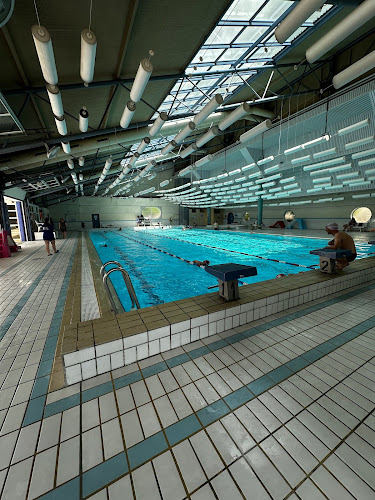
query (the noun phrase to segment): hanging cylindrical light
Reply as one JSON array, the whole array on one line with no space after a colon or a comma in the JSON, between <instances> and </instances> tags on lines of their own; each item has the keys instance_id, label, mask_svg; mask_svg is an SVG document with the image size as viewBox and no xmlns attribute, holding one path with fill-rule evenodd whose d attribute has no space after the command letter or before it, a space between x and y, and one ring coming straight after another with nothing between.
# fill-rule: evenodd
<instances>
[{"instance_id":1,"label":"hanging cylindrical light","mask_svg":"<svg viewBox=\"0 0 375 500\"><path fill-rule=\"evenodd\" d=\"M370 20L371 18L375 16L375 4L374 0L364 0L360 5L347 16L328 30L326 34L318 38L318 40L306 50L306 59L311 64L315 62L325 54Z\"/></svg>"},{"instance_id":2,"label":"hanging cylindrical light","mask_svg":"<svg viewBox=\"0 0 375 500\"><path fill-rule=\"evenodd\" d=\"M79 175L79 180L82 181L83 181L83 175L81 172Z\"/></svg>"},{"instance_id":3,"label":"hanging cylindrical light","mask_svg":"<svg viewBox=\"0 0 375 500\"><path fill-rule=\"evenodd\" d=\"M81 50L80 73L81 78L87 85L93 81L97 43L95 34L89 29L84 29L81 33Z\"/></svg>"},{"instance_id":4,"label":"hanging cylindrical light","mask_svg":"<svg viewBox=\"0 0 375 500\"><path fill-rule=\"evenodd\" d=\"M74 169L74 163L73 159L69 158L67 161L67 164L70 169Z\"/></svg>"},{"instance_id":5,"label":"hanging cylindrical light","mask_svg":"<svg viewBox=\"0 0 375 500\"><path fill-rule=\"evenodd\" d=\"M149 130L149 136L152 137L156 135L157 134L168 119L168 117L167 113L163 112L162 111L159 115L159 116L155 121Z\"/></svg>"},{"instance_id":6,"label":"hanging cylindrical light","mask_svg":"<svg viewBox=\"0 0 375 500\"><path fill-rule=\"evenodd\" d=\"M180 156L182 158L184 158L194 153L198 148L198 146L194 143L188 147L181 151Z\"/></svg>"},{"instance_id":7,"label":"hanging cylindrical light","mask_svg":"<svg viewBox=\"0 0 375 500\"><path fill-rule=\"evenodd\" d=\"M50 35L48 31L45 27L37 25L33 25L31 29L36 49L42 72L45 81L52 85L56 85L58 82L58 78L52 43Z\"/></svg>"},{"instance_id":8,"label":"hanging cylindrical light","mask_svg":"<svg viewBox=\"0 0 375 500\"><path fill-rule=\"evenodd\" d=\"M128 101L126 105L120 121L120 125L123 129L127 128L134 114L136 109L136 104L132 101Z\"/></svg>"},{"instance_id":9,"label":"hanging cylindrical light","mask_svg":"<svg viewBox=\"0 0 375 500\"><path fill-rule=\"evenodd\" d=\"M83 156L80 156L78 159L79 166L82 166L80 167L84 166L85 160Z\"/></svg>"},{"instance_id":10,"label":"hanging cylindrical light","mask_svg":"<svg viewBox=\"0 0 375 500\"><path fill-rule=\"evenodd\" d=\"M68 142L61 142L62 148L65 153L69 154L71 150L70 145L70 143Z\"/></svg>"},{"instance_id":11,"label":"hanging cylindrical light","mask_svg":"<svg viewBox=\"0 0 375 500\"><path fill-rule=\"evenodd\" d=\"M279 25L275 31L275 35L276 39L280 44L284 44L287 39L313 14L322 7L326 0L300 0L299 2L293 9Z\"/></svg>"},{"instance_id":12,"label":"hanging cylindrical light","mask_svg":"<svg viewBox=\"0 0 375 500\"><path fill-rule=\"evenodd\" d=\"M64 116L60 117L54 116L57 129L60 135L67 135L67 128Z\"/></svg>"},{"instance_id":13,"label":"hanging cylindrical light","mask_svg":"<svg viewBox=\"0 0 375 500\"><path fill-rule=\"evenodd\" d=\"M144 137L139 146L137 149L137 152L140 154L142 154L145 149L147 148L150 143L150 138L148 137Z\"/></svg>"},{"instance_id":14,"label":"hanging cylindrical light","mask_svg":"<svg viewBox=\"0 0 375 500\"><path fill-rule=\"evenodd\" d=\"M78 182L76 174L73 172L71 174L72 181L73 179L74 184L77 184Z\"/></svg>"},{"instance_id":15,"label":"hanging cylindrical light","mask_svg":"<svg viewBox=\"0 0 375 500\"><path fill-rule=\"evenodd\" d=\"M50 102L53 114L56 116L61 117L64 115L63 105L62 103L61 94L57 85L55 85L47 84L46 89L47 87L47 92Z\"/></svg>"},{"instance_id":16,"label":"hanging cylindrical light","mask_svg":"<svg viewBox=\"0 0 375 500\"><path fill-rule=\"evenodd\" d=\"M86 107L83 106L81 110L80 108L79 115L79 128L81 132L86 132L88 129L88 124L89 114L86 108Z\"/></svg>"},{"instance_id":17,"label":"hanging cylindrical light","mask_svg":"<svg viewBox=\"0 0 375 500\"><path fill-rule=\"evenodd\" d=\"M130 92L130 98L134 103L139 102L153 70L153 66L151 62L147 59L143 59L140 63L137 73Z\"/></svg>"},{"instance_id":18,"label":"hanging cylindrical light","mask_svg":"<svg viewBox=\"0 0 375 500\"><path fill-rule=\"evenodd\" d=\"M168 179L165 180L160 183L160 187L164 187L169 184L170 180Z\"/></svg>"},{"instance_id":19,"label":"hanging cylindrical light","mask_svg":"<svg viewBox=\"0 0 375 500\"><path fill-rule=\"evenodd\" d=\"M217 109L219 105L223 104L223 97L219 94L215 94L214 96L202 109L194 118L194 122L196 126L200 125L207 117Z\"/></svg>"},{"instance_id":20,"label":"hanging cylindrical light","mask_svg":"<svg viewBox=\"0 0 375 500\"><path fill-rule=\"evenodd\" d=\"M174 141L177 143L175 144L180 144L194 129L195 131L196 126L194 122L191 121L175 136Z\"/></svg>"},{"instance_id":21,"label":"hanging cylindrical light","mask_svg":"<svg viewBox=\"0 0 375 500\"><path fill-rule=\"evenodd\" d=\"M137 160L140 156L140 153L136 152L135 152L131 158L128 164L129 166L133 166Z\"/></svg>"},{"instance_id":22,"label":"hanging cylindrical light","mask_svg":"<svg viewBox=\"0 0 375 500\"><path fill-rule=\"evenodd\" d=\"M244 102L233 111L225 118L219 124L219 129L222 131L229 127L229 126L251 112L251 108L249 104L245 102Z\"/></svg>"},{"instance_id":23,"label":"hanging cylindrical light","mask_svg":"<svg viewBox=\"0 0 375 500\"><path fill-rule=\"evenodd\" d=\"M161 153L163 155L168 153L174 149L177 145L178 144L174 141L176 140L171 140L166 146L162 148Z\"/></svg>"},{"instance_id":24,"label":"hanging cylindrical light","mask_svg":"<svg viewBox=\"0 0 375 500\"><path fill-rule=\"evenodd\" d=\"M196 141L196 144L199 148L208 142L220 133L218 126L213 126L204 134Z\"/></svg>"},{"instance_id":25,"label":"hanging cylindrical light","mask_svg":"<svg viewBox=\"0 0 375 500\"><path fill-rule=\"evenodd\" d=\"M239 140L242 143L249 141L249 140L254 138L271 128L272 124L271 120L267 119L258 125L249 130L240 136Z\"/></svg>"},{"instance_id":26,"label":"hanging cylindrical light","mask_svg":"<svg viewBox=\"0 0 375 500\"><path fill-rule=\"evenodd\" d=\"M348 83L361 76L367 72L373 70L375 67L375 50L370 53L362 58L333 77L332 82L335 89L339 89Z\"/></svg>"}]
</instances>

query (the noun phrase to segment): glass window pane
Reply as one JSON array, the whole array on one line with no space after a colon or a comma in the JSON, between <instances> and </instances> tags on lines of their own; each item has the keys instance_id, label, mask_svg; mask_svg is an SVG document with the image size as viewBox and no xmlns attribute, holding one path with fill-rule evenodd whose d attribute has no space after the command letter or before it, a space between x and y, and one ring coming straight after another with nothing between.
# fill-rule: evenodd
<instances>
[{"instance_id":1,"label":"glass window pane","mask_svg":"<svg viewBox=\"0 0 375 500\"><path fill-rule=\"evenodd\" d=\"M234 5L229 8L227 12L223 17L223 19L238 20L249 20L255 13L262 4L263 4L264 0L239 0L238 2L234 2Z\"/></svg>"},{"instance_id":2,"label":"glass window pane","mask_svg":"<svg viewBox=\"0 0 375 500\"><path fill-rule=\"evenodd\" d=\"M236 43L252 43L256 41L268 28L266 27L260 27L248 26L244 31L236 40Z\"/></svg>"},{"instance_id":3,"label":"glass window pane","mask_svg":"<svg viewBox=\"0 0 375 500\"><path fill-rule=\"evenodd\" d=\"M210 63L211 62L215 62L218 57L222 54L223 50L221 49L202 49L204 50L199 50L195 57L194 58L191 63L192 64L200 62Z\"/></svg>"},{"instance_id":4,"label":"glass window pane","mask_svg":"<svg viewBox=\"0 0 375 500\"><path fill-rule=\"evenodd\" d=\"M257 21L266 20L271 21L275 21L292 5L290 1L280 0L270 0L263 8L255 18Z\"/></svg>"},{"instance_id":5,"label":"glass window pane","mask_svg":"<svg viewBox=\"0 0 375 500\"><path fill-rule=\"evenodd\" d=\"M212 66L209 71L211 72L214 71L225 71L230 69L231 67L231 65L214 65L216 66Z\"/></svg>"},{"instance_id":6,"label":"glass window pane","mask_svg":"<svg viewBox=\"0 0 375 500\"><path fill-rule=\"evenodd\" d=\"M234 26L217 26L211 34L207 40L204 45L217 44L227 44L231 43L238 34L241 31L242 27Z\"/></svg>"},{"instance_id":7,"label":"glass window pane","mask_svg":"<svg viewBox=\"0 0 375 500\"><path fill-rule=\"evenodd\" d=\"M227 49L224 53L219 59L219 61L235 61L237 60L245 53L247 49L245 48L230 48L232 49Z\"/></svg>"}]
</instances>

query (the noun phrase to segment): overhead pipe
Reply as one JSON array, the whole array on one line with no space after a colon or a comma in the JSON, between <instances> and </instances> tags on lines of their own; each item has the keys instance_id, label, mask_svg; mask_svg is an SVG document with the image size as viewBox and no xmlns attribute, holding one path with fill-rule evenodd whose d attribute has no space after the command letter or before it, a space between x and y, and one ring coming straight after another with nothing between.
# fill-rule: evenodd
<instances>
[{"instance_id":1,"label":"overhead pipe","mask_svg":"<svg viewBox=\"0 0 375 500\"><path fill-rule=\"evenodd\" d=\"M341 21L331 28L326 34L322 36L312 45L306 50L306 59L311 64L315 62L349 36L355 31L365 24L375 16L375 0L364 0L360 5Z\"/></svg>"},{"instance_id":2,"label":"overhead pipe","mask_svg":"<svg viewBox=\"0 0 375 500\"><path fill-rule=\"evenodd\" d=\"M102 138L90 137L76 141L69 137L74 146L74 156L85 155L96 152L101 149L108 149L108 145L112 144L111 151L122 150L124 146L130 146L140 141L148 134L149 130L148 126L138 128L134 128L106 135L106 142ZM15 169L21 171L32 169L41 164L40 156L35 154L32 150L18 154L12 154L9 160L5 164L11 169ZM180 120L169 120L163 127L163 136L170 136L179 132L187 123L191 122L191 117ZM212 114L196 128L201 130L217 124L230 114L228 111L223 111ZM266 118L274 118L274 113L256 106L250 106L250 113L259 116ZM56 164L57 161L64 161L65 153L59 152L54 159L46 160L45 166ZM156 133L155 137L160 135ZM88 136L91 132L86 133Z\"/></svg>"},{"instance_id":3,"label":"overhead pipe","mask_svg":"<svg viewBox=\"0 0 375 500\"><path fill-rule=\"evenodd\" d=\"M279 25L275 31L275 38L280 44L284 44L289 37L317 10L319 10L326 2L326 0L300 0L299 2L293 9Z\"/></svg>"}]
</instances>

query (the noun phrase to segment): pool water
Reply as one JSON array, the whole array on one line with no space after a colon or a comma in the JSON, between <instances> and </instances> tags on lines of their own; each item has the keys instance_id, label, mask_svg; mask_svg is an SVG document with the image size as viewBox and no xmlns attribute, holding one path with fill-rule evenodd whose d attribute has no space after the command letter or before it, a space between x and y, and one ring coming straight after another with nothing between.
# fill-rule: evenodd
<instances>
[{"instance_id":1,"label":"pool water","mask_svg":"<svg viewBox=\"0 0 375 500\"><path fill-rule=\"evenodd\" d=\"M274 278L279 274L293 274L317 268L318 256L310 255L309 250L320 248L327 245L328 239L307 238L261 234L235 233L228 231L183 230L179 228L162 230L135 231L132 229L91 231L90 237L103 263L112 260L118 261L129 274L141 306L145 307L204 294L216 290L208 288L217 285L217 279L200 268L185 262L196 260L209 260L211 265L232 262L257 267L257 276L241 279L245 283L254 283ZM112 273L110 277L125 310L130 310L131 304L127 291L120 273ZM366 256L368 249L363 245L357 245L358 258ZM107 270L116 266L107 266Z\"/></svg>"}]
</instances>

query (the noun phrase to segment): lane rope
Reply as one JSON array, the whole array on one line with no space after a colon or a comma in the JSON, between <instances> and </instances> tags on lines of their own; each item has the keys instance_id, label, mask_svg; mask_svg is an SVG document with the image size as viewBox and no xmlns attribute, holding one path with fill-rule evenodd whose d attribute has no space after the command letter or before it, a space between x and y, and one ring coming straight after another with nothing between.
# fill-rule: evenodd
<instances>
[{"instance_id":1,"label":"lane rope","mask_svg":"<svg viewBox=\"0 0 375 500\"><path fill-rule=\"evenodd\" d=\"M192 242L186 240L182 240L178 238L174 238L167 236L163 234L163 235L158 234L157 236L180 242L189 243L195 245L213 249L217 249L219 250L233 253L252 257L273 262L281 263L298 267L315 270L317 265L313 265L309 266L273 259L262 256L250 254L245 252L235 251L237 250L231 250L224 248L213 246L208 245L200 243ZM181 259L189 263L193 263L190 261L186 261L185 259ZM140 241L138 240L132 240L135 241ZM168 252L163 252L166 253ZM170 255L172 254L167 254Z\"/></svg>"}]
</instances>

